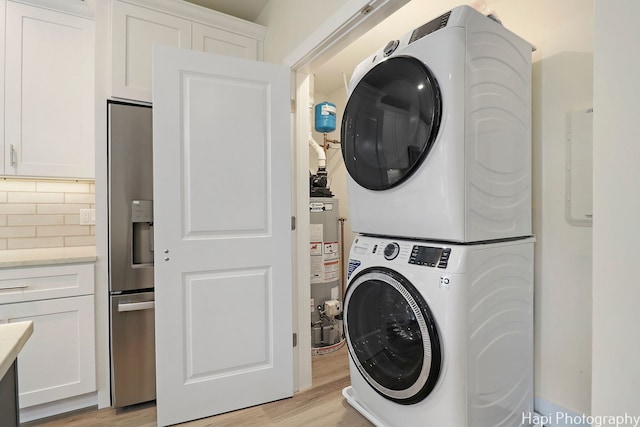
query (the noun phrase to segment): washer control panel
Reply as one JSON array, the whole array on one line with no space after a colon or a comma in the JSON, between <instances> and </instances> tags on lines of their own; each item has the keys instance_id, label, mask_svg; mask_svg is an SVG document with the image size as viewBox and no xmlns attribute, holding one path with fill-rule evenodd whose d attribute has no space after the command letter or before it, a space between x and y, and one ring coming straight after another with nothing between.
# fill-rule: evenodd
<instances>
[{"instance_id":1,"label":"washer control panel","mask_svg":"<svg viewBox=\"0 0 640 427\"><path fill-rule=\"evenodd\" d=\"M398 243L393 242L386 245L384 251L384 256L386 260L391 260L395 259L398 255L400 251L400 247Z\"/></svg>"},{"instance_id":2,"label":"washer control panel","mask_svg":"<svg viewBox=\"0 0 640 427\"><path fill-rule=\"evenodd\" d=\"M451 251L451 248L433 247L428 246L414 245L412 249L409 261L410 264L420 265L432 267L445 268L447 267Z\"/></svg>"},{"instance_id":3,"label":"washer control panel","mask_svg":"<svg viewBox=\"0 0 640 427\"><path fill-rule=\"evenodd\" d=\"M370 255L378 258L377 263L383 263L377 265L383 265L387 262L397 265L407 264L435 268L448 269L453 247L431 245L427 242L423 242L396 240L388 240L383 238L364 236L360 236L354 240L350 253L350 258L356 259ZM458 256L462 254L457 248L455 251Z\"/></svg>"}]
</instances>

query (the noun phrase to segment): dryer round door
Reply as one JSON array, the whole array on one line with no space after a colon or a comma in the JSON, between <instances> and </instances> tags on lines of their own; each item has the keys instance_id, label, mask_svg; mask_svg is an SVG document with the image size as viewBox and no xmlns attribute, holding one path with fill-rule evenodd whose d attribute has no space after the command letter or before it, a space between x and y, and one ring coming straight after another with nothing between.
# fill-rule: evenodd
<instances>
[{"instance_id":1,"label":"dryer round door","mask_svg":"<svg viewBox=\"0 0 640 427\"><path fill-rule=\"evenodd\" d=\"M375 66L357 83L350 96L344 111L341 130L341 142L342 152L348 173L360 186L372 190L385 190L400 184L411 176L426 158L437 136L441 118L441 95L436 79L430 70L415 57L397 56L388 59Z\"/></svg>"},{"instance_id":2,"label":"dryer round door","mask_svg":"<svg viewBox=\"0 0 640 427\"><path fill-rule=\"evenodd\" d=\"M407 279L395 271L382 267L372 267L364 270L353 278L348 287L345 298L344 328L350 355L360 373L374 390L388 399L401 404L414 404L426 398L434 388L441 370L442 358L440 340L435 320L424 298Z\"/></svg>"}]
</instances>

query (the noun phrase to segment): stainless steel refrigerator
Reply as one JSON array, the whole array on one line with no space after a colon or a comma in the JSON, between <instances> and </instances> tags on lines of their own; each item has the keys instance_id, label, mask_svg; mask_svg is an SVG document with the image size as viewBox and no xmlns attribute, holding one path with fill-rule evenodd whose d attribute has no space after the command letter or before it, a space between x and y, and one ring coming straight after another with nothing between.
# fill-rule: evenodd
<instances>
[{"instance_id":1,"label":"stainless steel refrigerator","mask_svg":"<svg viewBox=\"0 0 640 427\"><path fill-rule=\"evenodd\" d=\"M112 406L119 407L155 400L155 357L153 213L152 124L152 107L113 101L108 101L108 153L109 253L110 330Z\"/></svg>"}]
</instances>

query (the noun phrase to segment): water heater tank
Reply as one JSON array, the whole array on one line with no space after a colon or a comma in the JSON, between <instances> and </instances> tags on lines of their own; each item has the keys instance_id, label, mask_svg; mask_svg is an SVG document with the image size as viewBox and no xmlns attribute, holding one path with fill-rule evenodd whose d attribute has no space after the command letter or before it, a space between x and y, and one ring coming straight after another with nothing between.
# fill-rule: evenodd
<instances>
[{"instance_id":1,"label":"water heater tank","mask_svg":"<svg viewBox=\"0 0 640 427\"><path fill-rule=\"evenodd\" d=\"M340 262L340 254L339 209L338 200L334 198L318 197L310 197L310 276L312 355L319 355L332 352L344 346L345 342L343 334L342 313L342 300Z\"/></svg>"},{"instance_id":2,"label":"water heater tank","mask_svg":"<svg viewBox=\"0 0 640 427\"><path fill-rule=\"evenodd\" d=\"M317 132L326 133L334 131L336 128L336 105L332 103L328 102L323 102L315 105L315 129Z\"/></svg>"}]
</instances>

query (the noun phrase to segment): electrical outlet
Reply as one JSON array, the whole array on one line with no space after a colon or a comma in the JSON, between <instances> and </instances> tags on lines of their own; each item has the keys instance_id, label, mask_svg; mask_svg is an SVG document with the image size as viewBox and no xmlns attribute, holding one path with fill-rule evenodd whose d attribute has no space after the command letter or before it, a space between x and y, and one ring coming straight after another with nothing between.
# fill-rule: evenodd
<instances>
[{"instance_id":1,"label":"electrical outlet","mask_svg":"<svg viewBox=\"0 0 640 427\"><path fill-rule=\"evenodd\" d=\"M80 225L94 225L95 223L95 209L80 209Z\"/></svg>"}]
</instances>

